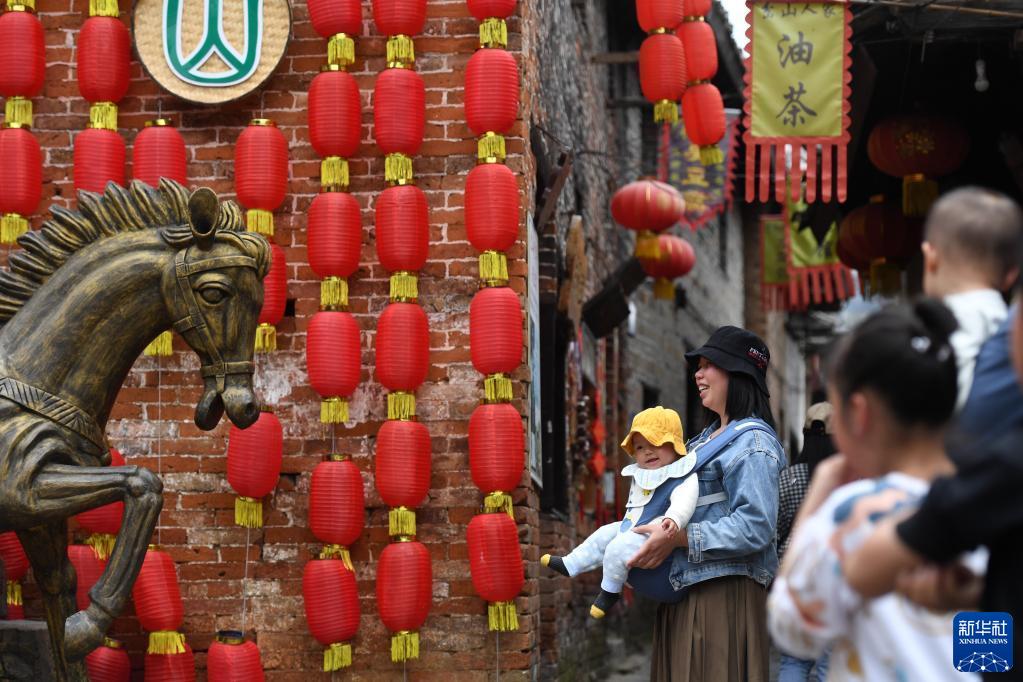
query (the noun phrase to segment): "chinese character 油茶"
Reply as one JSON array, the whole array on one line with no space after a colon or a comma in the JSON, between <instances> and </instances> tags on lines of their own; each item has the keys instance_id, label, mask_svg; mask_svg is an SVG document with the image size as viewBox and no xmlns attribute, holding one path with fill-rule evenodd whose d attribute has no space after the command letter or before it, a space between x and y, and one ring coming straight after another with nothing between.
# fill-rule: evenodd
<instances>
[{"instance_id":1,"label":"chinese character \u6cb9\u8336","mask_svg":"<svg viewBox=\"0 0 1023 682\"><path fill-rule=\"evenodd\" d=\"M784 95L785 103L782 108L776 116L776 118L781 118L783 125L790 125L793 127L806 123L806 115L817 116L817 112L811 109L802 101L802 97L807 93L803 81L798 81L798 88L789 85L788 92Z\"/></svg>"},{"instance_id":2,"label":"chinese character \u6cb9\u8336","mask_svg":"<svg viewBox=\"0 0 1023 682\"><path fill-rule=\"evenodd\" d=\"M804 63L809 65L812 60L814 46L812 42L805 40L803 32L799 30L798 35L798 41L793 43L788 34L783 34L776 46L779 56L780 64L782 68L786 68L789 63Z\"/></svg>"}]
</instances>

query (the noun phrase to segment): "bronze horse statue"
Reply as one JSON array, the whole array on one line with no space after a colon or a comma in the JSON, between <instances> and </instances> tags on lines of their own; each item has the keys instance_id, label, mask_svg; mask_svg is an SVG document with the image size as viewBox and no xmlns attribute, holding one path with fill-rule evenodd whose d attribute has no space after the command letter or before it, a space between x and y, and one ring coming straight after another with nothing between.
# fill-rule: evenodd
<instances>
[{"instance_id":1,"label":"bronze horse statue","mask_svg":"<svg viewBox=\"0 0 1023 682\"><path fill-rule=\"evenodd\" d=\"M245 232L241 211L233 202L220 203L209 188L190 193L179 184L163 179L157 189L134 181L128 189L110 184L103 195L80 192L77 212L55 207L41 230L24 235L17 240L24 249L10 255L10 270L0 273L0 531L15 530L30 560L43 599L57 679L87 680L83 657L98 645L131 592L162 506L162 483L156 475L138 466L112 467L104 430L122 383L144 347L162 331L174 328L200 357L204 391L195 412L195 424L204 431L215 428L224 412L242 429L257 421L259 408L252 389L254 339L262 298L262 284L270 263L269 246L263 237ZM84 611L75 610L76 575L67 557L67 517L121 499L125 505L123 525L101 578L90 591L91 605Z\"/></svg>"}]
</instances>

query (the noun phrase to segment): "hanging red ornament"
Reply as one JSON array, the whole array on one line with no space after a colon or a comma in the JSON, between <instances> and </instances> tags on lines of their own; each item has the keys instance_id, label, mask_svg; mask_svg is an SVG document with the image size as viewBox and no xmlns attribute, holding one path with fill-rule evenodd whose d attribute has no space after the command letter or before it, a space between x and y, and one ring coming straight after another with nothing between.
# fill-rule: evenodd
<instances>
[{"instance_id":1,"label":"hanging red ornament","mask_svg":"<svg viewBox=\"0 0 1023 682\"><path fill-rule=\"evenodd\" d=\"M860 207L847 214L840 224L838 240L838 251L840 259L848 266L869 275L870 290L875 293L894 294L900 292L902 285L901 272L919 250L922 233L922 220L905 215L896 205L886 202L884 195L874 195L868 204Z\"/></svg>"},{"instance_id":2,"label":"hanging red ornament","mask_svg":"<svg viewBox=\"0 0 1023 682\"><path fill-rule=\"evenodd\" d=\"M505 19L515 11L517 0L467 0L467 6L474 17L480 25L479 32L480 45L484 47L506 47L508 42L507 28Z\"/></svg>"},{"instance_id":3,"label":"hanging red ornament","mask_svg":"<svg viewBox=\"0 0 1023 682\"><path fill-rule=\"evenodd\" d=\"M262 682L265 678L258 646L254 642L245 640L240 631L223 630L218 632L215 640L210 646L207 657L207 682Z\"/></svg>"},{"instance_id":4,"label":"hanging red ornament","mask_svg":"<svg viewBox=\"0 0 1023 682\"><path fill-rule=\"evenodd\" d=\"M429 243L428 209L425 193L418 187L411 185L400 185L387 188L379 196L376 203L376 234L377 250L381 265L390 272L390 301L415 301L418 297L418 285L416 272L422 268L427 258Z\"/></svg>"},{"instance_id":5,"label":"hanging red ornament","mask_svg":"<svg viewBox=\"0 0 1023 682\"><path fill-rule=\"evenodd\" d=\"M359 328L353 316L347 312L333 311L321 311L314 314L309 323L306 348L307 368L311 386L322 397L320 420L325 423L343 423L349 420L348 400L359 383L361 367L361 345Z\"/></svg>"},{"instance_id":6,"label":"hanging red ornament","mask_svg":"<svg viewBox=\"0 0 1023 682\"><path fill-rule=\"evenodd\" d=\"M670 185L652 180L640 180L626 185L615 192L611 202L611 212L615 221L628 229L638 231L635 254L639 258L655 258L659 255L657 233L662 232L678 222L684 215L685 203L680 192Z\"/></svg>"},{"instance_id":7,"label":"hanging red ornament","mask_svg":"<svg viewBox=\"0 0 1023 682\"><path fill-rule=\"evenodd\" d=\"M354 63L354 38L362 34L362 13L361 0L310 0L307 4L311 23L320 36L328 39L328 64L344 67Z\"/></svg>"},{"instance_id":8,"label":"hanging red ornament","mask_svg":"<svg viewBox=\"0 0 1023 682\"><path fill-rule=\"evenodd\" d=\"M718 65L715 35L711 26L700 17L687 20L681 24L678 30L678 35L684 47L687 71L687 81L695 83L702 81L709 81L717 72Z\"/></svg>"},{"instance_id":9,"label":"hanging red ornament","mask_svg":"<svg viewBox=\"0 0 1023 682\"><path fill-rule=\"evenodd\" d=\"M523 428L521 415L512 405L505 403L479 405L474 411L469 421L469 454L471 474L475 485L486 494L484 508L488 512L505 510L509 516L513 514L511 493L519 484L524 467L525 448Z\"/></svg>"},{"instance_id":10,"label":"hanging red ornament","mask_svg":"<svg viewBox=\"0 0 1023 682\"><path fill-rule=\"evenodd\" d=\"M412 36L422 32L426 17L426 0L373 0L372 5L373 19L379 32L388 36L386 51L386 60L389 66L411 64L415 58Z\"/></svg>"},{"instance_id":11,"label":"hanging red ornament","mask_svg":"<svg viewBox=\"0 0 1023 682\"><path fill-rule=\"evenodd\" d=\"M7 5L9 10L0 15L0 96L6 97L5 110L5 121L7 125L31 126L33 122L33 106L30 98L37 96L42 90L45 77L45 39L42 24L33 11L32 3Z\"/></svg>"},{"instance_id":12,"label":"hanging red ornament","mask_svg":"<svg viewBox=\"0 0 1023 682\"><path fill-rule=\"evenodd\" d=\"M348 304L348 289L347 278L358 269L362 238L361 212L358 201L350 195L342 192L324 192L316 195L308 211L307 235L307 248L310 265L314 272L322 280L320 306L346 308Z\"/></svg>"},{"instance_id":13,"label":"hanging red ornament","mask_svg":"<svg viewBox=\"0 0 1023 682\"><path fill-rule=\"evenodd\" d=\"M685 90L687 81L687 56L680 39L672 33L654 33L647 37L641 45L639 59L641 91L647 100L654 103L654 121L677 124L679 119L678 102Z\"/></svg>"},{"instance_id":14,"label":"hanging red ornament","mask_svg":"<svg viewBox=\"0 0 1023 682\"><path fill-rule=\"evenodd\" d=\"M503 135L509 131L518 117L519 99L519 73L514 57L503 49L481 49L474 53L466 66L464 103L467 123L479 140L478 145L478 156L479 160L502 161L506 158L506 147Z\"/></svg>"},{"instance_id":15,"label":"hanging red ornament","mask_svg":"<svg viewBox=\"0 0 1023 682\"><path fill-rule=\"evenodd\" d=\"M658 235L660 254L658 258L646 259L640 259L640 263L645 273L649 276L655 278L654 289L655 298L665 300L671 300L675 298L674 279L688 274L694 266L696 257L692 246L684 240L674 235L663 235Z\"/></svg>"},{"instance_id":16,"label":"hanging red ornament","mask_svg":"<svg viewBox=\"0 0 1023 682\"><path fill-rule=\"evenodd\" d=\"M166 177L187 187L187 154L184 140L168 119L160 118L145 123L144 129L136 136L133 148L133 177L155 188L159 185L160 178Z\"/></svg>"},{"instance_id":17,"label":"hanging red ornament","mask_svg":"<svg viewBox=\"0 0 1023 682\"><path fill-rule=\"evenodd\" d=\"M97 557L93 548L86 545L71 544L67 547L68 557L75 570L77 580L76 585L76 601L78 610L85 610L91 602L89 592L102 574L107 562Z\"/></svg>"},{"instance_id":18,"label":"hanging red ornament","mask_svg":"<svg viewBox=\"0 0 1023 682\"><path fill-rule=\"evenodd\" d=\"M522 328L523 318L521 307L517 294L508 287L492 287L479 290L470 304L470 346L472 362L477 371L485 375L485 393L487 401L509 401L513 398L511 382L507 375L512 374L521 362L523 338Z\"/></svg>"},{"instance_id":19,"label":"hanging red ornament","mask_svg":"<svg viewBox=\"0 0 1023 682\"><path fill-rule=\"evenodd\" d=\"M150 653L145 654L144 671L144 682L195 682L196 678L194 656L192 649L187 644L183 644L183 650L179 653L160 654Z\"/></svg>"},{"instance_id":20,"label":"hanging red ornament","mask_svg":"<svg viewBox=\"0 0 1023 682\"><path fill-rule=\"evenodd\" d=\"M489 629L499 631L518 630L518 621L514 600L521 591L524 583L523 564L518 542L518 530L514 520L505 514L484 514L475 516L470 522L467 531L467 542L472 582L478 594L488 602L488 613Z\"/></svg>"},{"instance_id":21,"label":"hanging red ornament","mask_svg":"<svg viewBox=\"0 0 1023 682\"><path fill-rule=\"evenodd\" d=\"M229 433L227 459L227 478L230 485L238 494L235 505L235 523L249 528L262 528L262 498L271 492L276 486L281 471L283 444L283 430L280 422L274 413L264 409L255 423L243 430L232 425Z\"/></svg>"},{"instance_id":22,"label":"hanging red ornament","mask_svg":"<svg viewBox=\"0 0 1023 682\"><path fill-rule=\"evenodd\" d=\"M683 13L685 17L704 17L710 12L712 0L682 0Z\"/></svg>"},{"instance_id":23,"label":"hanging red ornament","mask_svg":"<svg viewBox=\"0 0 1023 682\"><path fill-rule=\"evenodd\" d=\"M42 157L39 143L29 131L18 124L10 124L0 130L0 222L0 243L11 244L29 229L28 217L36 212L41 198L42 186Z\"/></svg>"},{"instance_id":24,"label":"hanging red ornament","mask_svg":"<svg viewBox=\"0 0 1023 682\"><path fill-rule=\"evenodd\" d=\"M3 564L6 575L6 602L8 606L7 620L19 620L24 618L23 610L22 587L21 583L27 574L29 566L29 561L15 532L14 531L0 533L0 560Z\"/></svg>"},{"instance_id":25,"label":"hanging red ornament","mask_svg":"<svg viewBox=\"0 0 1023 682\"><path fill-rule=\"evenodd\" d=\"M89 128L78 133L74 140L73 161L73 172L74 188L76 192L83 190L103 194L109 181L118 185L125 186L126 147L123 138L113 130L98 128Z\"/></svg>"},{"instance_id":26,"label":"hanging red ornament","mask_svg":"<svg viewBox=\"0 0 1023 682\"><path fill-rule=\"evenodd\" d=\"M314 559L304 566L302 587L307 623L310 632L325 649L323 667L324 672L332 672L351 665L352 655L350 642L358 630L360 616L359 597L354 573L340 561L328 559Z\"/></svg>"},{"instance_id":27,"label":"hanging red ornament","mask_svg":"<svg viewBox=\"0 0 1023 682\"><path fill-rule=\"evenodd\" d=\"M257 118L252 120L239 136L235 150L235 183L238 200L247 209L246 220L248 230L267 235L274 235L273 212L283 203L287 189L288 175L288 144L283 134L270 119Z\"/></svg>"},{"instance_id":28,"label":"hanging red ornament","mask_svg":"<svg viewBox=\"0 0 1023 682\"><path fill-rule=\"evenodd\" d=\"M385 153L385 180L390 183L403 184L413 180L412 157L417 153L423 140L425 128L425 85L418 73L407 69L396 68L383 70L377 77L373 103L374 119L374 130L378 146Z\"/></svg>"},{"instance_id":29,"label":"hanging red ornament","mask_svg":"<svg viewBox=\"0 0 1023 682\"><path fill-rule=\"evenodd\" d=\"M353 76L334 66L331 70L323 71L314 78L308 94L308 117L311 143L319 156L324 157L321 163L321 186L328 191L340 191L349 186L349 172L347 159L357 154L361 135L361 99L358 85Z\"/></svg>"},{"instance_id":30,"label":"hanging red ornament","mask_svg":"<svg viewBox=\"0 0 1023 682\"><path fill-rule=\"evenodd\" d=\"M725 119L723 101L717 87L711 83L697 83L687 88L682 98L682 105L687 135L692 143L699 146L701 163L705 165L722 164L723 154L718 144L725 134Z\"/></svg>"},{"instance_id":31,"label":"hanging red ornament","mask_svg":"<svg viewBox=\"0 0 1023 682\"><path fill-rule=\"evenodd\" d=\"M277 349L276 326L283 318L287 301L287 283L288 279L287 266L284 250L275 243L271 242L271 265L268 273L263 282L263 303L259 316L254 349L258 352L269 352Z\"/></svg>"},{"instance_id":32,"label":"hanging red ornament","mask_svg":"<svg viewBox=\"0 0 1023 682\"><path fill-rule=\"evenodd\" d=\"M425 500L430 484L431 448L430 435L427 427L418 422L391 420L382 425L377 435L375 480L377 489L385 504L392 508L389 513L389 535L394 536L414 536L416 532L416 518L413 510Z\"/></svg>"},{"instance_id":33,"label":"hanging red ornament","mask_svg":"<svg viewBox=\"0 0 1023 682\"><path fill-rule=\"evenodd\" d=\"M121 642L106 636L102 645L88 654L85 659L89 682L130 682L131 666L129 657Z\"/></svg>"},{"instance_id":34,"label":"hanging red ornament","mask_svg":"<svg viewBox=\"0 0 1023 682\"><path fill-rule=\"evenodd\" d=\"M392 392L388 394L388 419L408 419L415 416L415 401L414 390L425 380L428 368L430 344L428 323L425 312L419 306L409 303L392 303L385 308L379 320L376 337L376 376L379 382Z\"/></svg>"},{"instance_id":35,"label":"hanging red ornament","mask_svg":"<svg viewBox=\"0 0 1023 682\"><path fill-rule=\"evenodd\" d=\"M508 279L507 262L504 252L517 241L519 227L519 197L518 182L513 171L503 164L479 164L468 173L465 189L465 222L468 239L474 248L480 252L479 261L480 278L490 286L506 284Z\"/></svg>"},{"instance_id":36,"label":"hanging red ornament","mask_svg":"<svg viewBox=\"0 0 1023 682\"><path fill-rule=\"evenodd\" d=\"M85 541L94 551L99 559L107 559L111 553L123 520L124 506L123 501L117 501L81 513L75 516L79 526L89 535ZM120 452L115 448L110 448L110 466L124 466L126 462Z\"/></svg>"},{"instance_id":37,"label":"hanging red ornament","mask_svg":"<svg viewBox=\"0 0 1023 682\"><path fill-rule=\"evenodd\" d=\"M130 82L131 40L127 27L117 17L103 16L89 16L80 30L77 46L77 69L79 88L83 97L91 103L89 125L94 128L117 130L117 104L126 94Z\"/></svg>"},{"instance_id":38,"label":"hanging red ornament","mask_svg":"<svg viewBox=\"0 0 1023 682\"><path fill-rule=\"evenodd\" d=\"M132 591L137 617L143 628L149 632L149 642L147 650L149 654L164 654L181 653L186 650L184 635L178 631L183 623L183 607L174 563L169 554L152 546L147 551L140 571Z\"/></svg>"},{"instance_id":39,"label":"hanging red ornament","mask_svg":"<svg viewBox=\"0 0 1023 682\"><path fill-rule=\"evenodd\" d=\"M682 21L684 17L684 8L682 0L637 0L636 4L637 18L639 25L645 33L652 33L659 30L674 30Z\"/></svg>"},{"instance_id":40,"label":"hanging red ornament","mask_svg":"<svg viewBox=\"0 0 1023 682\"><path fill-rule=\"evenodd\" d=\"M419 640L418 631L425 621L430 608L432 596L432 575L429 553L424 545L413 540L403 539L386 546L381 553L377 569L376 600L381 619L386 627L392 632L391 651L392 661L397 662L419 658Z\"/></svg>"},{"instance_id":41,"label":"hanging red ornament","mask_svg":"<svg viewBox=\"0 0 1023 682\"><path fill-rule=\"evenodd\" d=\"M365 524L363 482L359 468L345 455L330 455L328 459L318 464L313 471L310 492L310 527L316 538L327 545L320 554L321 558L340 558L349 569L354 570L351 562L349 548L360 537Z\"/></svg>"}]
</instances>

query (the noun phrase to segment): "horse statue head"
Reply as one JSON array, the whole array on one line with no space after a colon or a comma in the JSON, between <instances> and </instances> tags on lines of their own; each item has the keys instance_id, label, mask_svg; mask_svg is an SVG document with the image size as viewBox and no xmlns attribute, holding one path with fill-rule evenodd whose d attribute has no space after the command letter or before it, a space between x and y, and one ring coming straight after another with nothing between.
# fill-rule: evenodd
<instances>
[{"instance_id":1,"label":"horse statue head","mask_svg":"<svg viewBox=\"0 0 1023 682\"><path fill-rule=\"evenodd\" d=\"M242 429L257 421L260 408L252 390L254 340L262 298L262 280L269 270L270 250L264 237L244 232L241 210L232 202L220 203L208 188L190 193L173 181L162 180L156 189L135 181L127 189L110 184L103 195L80 192L77 212L56 207L41 229L18 238L23 250L11 254L9 271L0 272L0 531L16 530L32 565L43 595L57 679L85 679L82 657L100 643L107 627L123 606L139 570L162 505L162 483L151 472L136 466L111 467L104 429L125 377L144 347L161 332L174 328L199 356L204 389L195 410L195 424L206 431L215 427L224 413ZM104 574L90 592L91 604L85 611L75 612L74 572L67 559L67 517L118 500L125 501L124 521Z\"/></svg>"}]
</instances>

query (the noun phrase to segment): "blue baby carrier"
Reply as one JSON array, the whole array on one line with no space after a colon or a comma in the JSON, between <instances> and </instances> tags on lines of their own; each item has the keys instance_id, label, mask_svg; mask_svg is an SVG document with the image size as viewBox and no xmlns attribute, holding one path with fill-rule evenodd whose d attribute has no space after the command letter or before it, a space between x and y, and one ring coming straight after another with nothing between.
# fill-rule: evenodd
<instances>
[{"instance_id":1,"label":"blue baby carrier","mask_svg":"<svg viewBox=\"0 0 1023 682\"><path fill-rule=\"evenodd\" d=\"M691 471L685 476L668 481L657 487L636 524L638 526L651 522L655 518L664 515L668 508L672 491L687 478L694 475L706 465L716 459L735 439L740 433L752 430L763 430L776 439L775 431L764 421L754 418L748 418L730 423L721 434L696 448L696 463ZM688 551L679 547L655 569L634 568L629 571L627 581L636 593L660 603L677 603L685 598L687 589L675 590L669 578L673 566L675 553ZM697 508L728 499L724 491L697 498Z\"/></svg>"}]
</instances>

